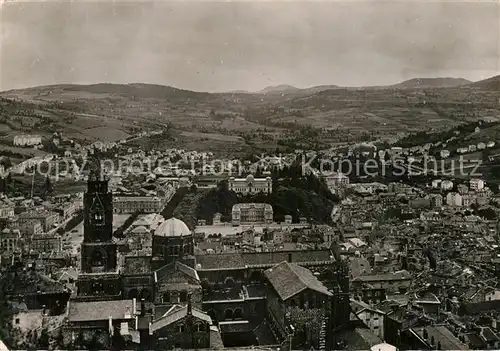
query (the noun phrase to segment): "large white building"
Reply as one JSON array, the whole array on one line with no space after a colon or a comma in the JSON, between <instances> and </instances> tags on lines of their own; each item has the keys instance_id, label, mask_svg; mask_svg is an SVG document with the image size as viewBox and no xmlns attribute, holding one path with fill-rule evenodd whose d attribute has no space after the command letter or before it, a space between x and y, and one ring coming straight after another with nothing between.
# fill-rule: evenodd
<instances>
[{"instance_id":1,"label":"large white building","mask_svg":"<svg viewBox=\"0 0 500 351\"><path fill-rule=\"evenodd\" d=\"M447 206L460 207L463 205L463 200L462 196L459 193L451 192L449 194L448 192L446 199Z\"/></svg>"},{"instance_id":2,"label":"large white building","mask_svg":"<svg viewBox=\"0 0 500 351\"><path fill-rule=\"evenodd\" d=\"M327 173L323 174L323 177L328 187L334 187L340 185L345 186L349 184L349 177L344 174L336 172L330 172L332 173Z\"/></svg>"},{"instance_id":3,"label":"large white building","mask_svg":"<svg viewBox=\"0 0 500 351\"><path fill-rule=\"evenodd\" d=\"M472 178L474 179L470 179L469 185L471 190L475 191L479 191L484 189L484 182L482 179Z\"/></svg>"},{"instance_id":4,"label":"large white building","mask_svg":"<svg viewBox=\"0 0 500 351\"><path fill-rule=\"evenodd\" d=\"M113 198L113 213L132 213L136 212L145 213L158 213L162 211L165 203L164 199L159 197L145 196L117 196Z\"/></svg>"},{"instance_id":5,"label":"large white building","mask_svg":"<svg viewBox=\"0 0 500 351\"><path fill-rule=\"evenodd\" d=\"M272 192L272 181L271 177L261 178L256 178L255 179L253 175L249 175L245 178L240 178L230 177L228 182L229 190L237 193L246 194L254 194L262 192L264 193L271 194Z\"/></svg>"},{"instance_id":6,"label":"large white building","mask_svg":"<svg viewBox=\"0 0 500 351\"><path fill-rule=\"evenodd\" d=\"M33 146L38 145L42 143L42 137L39 135L33 135L21 134L23 135L18 135L14 137L13 145L17 146Z\"/></svg>"},{"instance_id":7,"label":"large white building","mask_svg":"<svg viewBox=\"0 0 500 351\"><path fill-rule=\"evenodd\" d=\"M273 219L273 209L270 204L262 203L238 203L233 206L232 211L232 224L235 225L243 224L262 223L272 223Z\"/></svg>"}]
</instances>

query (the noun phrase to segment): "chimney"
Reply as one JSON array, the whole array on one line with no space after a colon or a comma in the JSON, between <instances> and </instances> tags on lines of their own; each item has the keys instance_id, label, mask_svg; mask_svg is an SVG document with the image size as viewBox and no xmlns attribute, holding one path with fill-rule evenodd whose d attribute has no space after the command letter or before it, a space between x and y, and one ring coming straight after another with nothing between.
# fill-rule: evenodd
<instances>
[{"instance_id":1,"label":"chimney","mask_svg":"<svg viewBox=\"0 0 500 351\"><path fill-rule=\"evenodd\" d=\"M141 308L140 312L140 316L144 316L146 311L145 303L145 299L143 297L141 300L141 304L140 308Z\"/></svg>"},{"instance_id":2,"label":"chimney","mask_svg":"<svg viewBox=\"0 0 500 351\"><path fill-rule=\"evenodd\" d=\"M292 261L292 253L288 253L288 262L291 263Z\"/></svg>"},{"instance_id":3,"label":"chimney","mask_svg":"<svg viewBox=\"0 0 500 351\"><path fill-rule=\"evenodd\" d=\"M188 297L187 311L187 315L191 315L192 313L192 307L191 294L189 294Z\"/></svg>"}]
</instances>

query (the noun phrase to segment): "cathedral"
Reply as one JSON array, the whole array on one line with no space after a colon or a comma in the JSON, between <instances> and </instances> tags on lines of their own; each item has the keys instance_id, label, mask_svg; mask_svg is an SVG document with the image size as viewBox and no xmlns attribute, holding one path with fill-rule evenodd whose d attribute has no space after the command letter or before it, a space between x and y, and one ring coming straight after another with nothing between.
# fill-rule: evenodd
<instances>
[{"instance_id":1,"label":"cathedral","mask_svg":"<svg viewBox=\"0 0 500 351\"><path fill-rule=\"evenodd\" d=\"M195 255L195 244L192 231L178 218L167 219L153 228L142 228L132 231L145 233L153 241L150 250L133 250L113 236L113 200L107 179L94 175L89 177L87 190L84 196L84 238L81 247L81 265L77 285L77 295L69 304L68 324L73 339L94 337L88 331L95 330L100 336L103 347L108 346L113 335L120 334L132 342L148 348L199 348L262 345L277 345L291 339L296 347L310 347L331 349L328 329L338 329L349 321L349 276L346 264L335 258L329 249L316 250L230 253ZM110 329L104 338L101 328Z\"/></svg>"}]
</instances>

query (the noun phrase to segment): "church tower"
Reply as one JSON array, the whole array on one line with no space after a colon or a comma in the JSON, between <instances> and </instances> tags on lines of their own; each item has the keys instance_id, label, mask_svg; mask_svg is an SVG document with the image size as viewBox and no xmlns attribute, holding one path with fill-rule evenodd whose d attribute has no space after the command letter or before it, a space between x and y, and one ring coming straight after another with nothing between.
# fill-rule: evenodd
<instances>
[{"instance_id":1,"label":"church tower","mask_svg":"<svg viewBox=\"0 0 500 351\"><path fill-rule=\"evenodd\" d=\"M120 277L117 266L117 246L113 241L113 211L112 194L108 188L108 179L99 177L98 172L94 172L89 177L86 193L84 195L84 238L81 247L81 267L78 279L78 298L89 300L119 298L121 290Z\"/></svg>"}]
</instances>

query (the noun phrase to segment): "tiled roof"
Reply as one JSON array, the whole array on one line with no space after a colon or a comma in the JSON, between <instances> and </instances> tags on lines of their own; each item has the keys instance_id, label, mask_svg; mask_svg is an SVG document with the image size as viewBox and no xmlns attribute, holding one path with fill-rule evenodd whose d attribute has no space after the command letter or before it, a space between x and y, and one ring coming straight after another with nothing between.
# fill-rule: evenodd
<instances>
[{"instance_id":1,"label":"tiled roof","mask_svg":"<svg viewBox=\"0 0 500 351\"><path fill-rule=\"evenodd\" d=\"M500 340L497 334L493 332L492 328L486 327L482 329L482 335L486 340L487 342L498 341Z\"/></svg>"},{"instance_id":2,"label":"tiled roof","mask_svg":"<svg viewBox=\"0 0 500 351\"><path fill-rule=\"evenodd\" d=\"M151 257L145 256L126 256L124 265L123 270L123 274L142 274L151 272Z\"/></svg>"},{"instance_id":3,"label":"tiled roof","mask_svg":"<svg viewBox=\"0 0 500 351\"><path fill-rule=\"evenodd\" d=\"M306 289L310 289L329 296L332 295L324 285L307 269L298 265L291 263L285 261L276 266L265 271L264 273L280 297L283 301Z\"/></svg>"},{"instance_id":4,"label":"tiled roof","mask_svg":"<svg viewBox=\"0 0 500 351\"><path fill-rule=\"evenodd\" d=\"M445 325L441 325L439 326L428 326L424 328L417 328L413 329L419 336L423 338L423 332L425 328L428 334L428 340L434 339L435 345L441 344L441 350L468 350L469 348L456 337L453 334Z\"/></svg>"},{"instance_id":5,"label":"tiled roof","mask_svg":"<svg viewBox=\"0 0 500 351\"><path fill-rule=\"evenodd\" d=\"M4 286L8 295L17 295L40 294L63 293L67 291L64 285L44 275L32 270L22 271L14 273L8 273L2 276L0 280L0 285Z\"/></svg>"},{"instance_id":6,"label":"tiled roof","mask_svg":"<svg viewBox=\"0 0 500 351\"><path fill-rule=\"evenodd\" d=\"M160 268L154 272L156 281L157 281L166 276L171 274L176 271L179 271L183 273L196 281L201 281L196 270L180 262L175 261Z\"/></svg>"},{"instance_id":7,"label":"tiled roof","mask_svg":"<svg viewBox=\"0 0 500 351\"><path fill-rule=\"evenodd\" d=\"M361 276L354 279L352 280L355 281L369 282L380 281L387 281L402 280L411 279L411 275L406 271L402 271L400 272L391 273L383 274L371 275Z\"/></svg>"},{"instance_id":8,"label":"tiled roof","mask_svg":"<svg viewBox=\"0 0 500 351\"><path fill-rule=\"evenodd\" d=\"M468 340L469 346L473 347L475 349L485 349L487 348L487 344L486 343L477 333L473 332L471 333L469 333L465 334L465 336Z\"/></svg>"},{"instance_id":9,"label":"tiled roof","mask_svg":"<svg viewBox=\"0 0 500 351\"><path fill-rule=\"evenodd\" d=\"M298 264L308 262L312 262L333 261L332 255L330 250L297 250L293 251L277 251L267 252L245 253L230 253L218 254L196 255L196 261L201 267L197 270L214 269L242 269L248 266L255 266L264 265L271 266L282 262L287 261L291 258L291 261Z\"/></svg>"},{"instance_id":10,"label":"tiled roof","mask_svg":"<svg viewBox=\"0 0 500 351\"><path fill-rule=\"evenodd\" d=\"M150 331L154 332L155 331L171 324L187 316L188 314L188 306L180 307L179 305L175 305L161 317L153 322L150 327ZM207 322L211 325L212 321L211 317L203 312L195 308L192 308L192 315L196 318L203 320Z\"/></svg>"},{"instance_id":11,"label":"tiled roof","mask_svg":"<svg viewBox=\"0 0 500 351\"><path fill-rule=\"evenodd\" d=\"M108 320L110 317L114 319L124 319L126 314L128 314L132 317L134 313L134 300L113 300L109 301L83 302L69 302L68 322L86 322Z\"/></svg>"}]
</instances>

